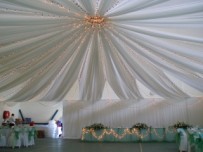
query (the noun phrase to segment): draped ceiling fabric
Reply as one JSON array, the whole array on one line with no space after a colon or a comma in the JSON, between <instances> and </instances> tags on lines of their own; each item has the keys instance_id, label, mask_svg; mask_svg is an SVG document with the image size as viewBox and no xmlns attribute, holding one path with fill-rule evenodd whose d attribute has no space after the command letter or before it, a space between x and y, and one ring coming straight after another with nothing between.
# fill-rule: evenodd
<instances>
[{"instance_id":1,"label":"draped ceiling fabric","mask_svg":"<svg viewBox=\"0 0 203 152\"><path fill-rule=\"evenodd\" d=\"M181 99L198 97L202 97L203 91L203 0L90 0L0 0L0 101L28 101L32 100L51 101L55 101L68 100L67 96L74 86L78 86L78 100L95 102L101 100L107 85L120 100L138 100L146 97L142 90L149 90L150 94L157 97L165 99ZM99 17L99 21L95 18Z\"/></svg>"}]
</instances>

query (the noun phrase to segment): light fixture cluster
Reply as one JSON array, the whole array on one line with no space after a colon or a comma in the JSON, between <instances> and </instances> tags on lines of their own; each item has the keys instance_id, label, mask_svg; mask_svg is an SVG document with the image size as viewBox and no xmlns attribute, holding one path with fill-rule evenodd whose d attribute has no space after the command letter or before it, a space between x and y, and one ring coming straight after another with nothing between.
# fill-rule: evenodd
<instances>
[{"instance_id":1,"label":"light fixture cluster","mask_svg":"<svg viewBox=\"0 0 203 152\"><path fill-rule=\"evenodd\" d=\"M134 135L140 139L142 139L148 137L150 133L154 133L158 138L163 139L165 135L163 134L164 135L159 135L159 134L154 127L153 130L150 131L150 128L146 129L144 132L140 132L140 130L135 128L131 129L128 128L124 129L122 134L118 134L114 129L103 129L101 134L99 135L97 135L95 130L93 129L89 129L83 128L82 131L82 136L81 140L85 140L85 134L91 134L94 138L98 140L102 140L103 139L105 135L112 135L117 139L121 139L125 137L127 135ZM174 133L177 131L175 130L171 131L168 133ZM168 130L165 131L168 132Z\"/></svg>"},{"instance_id":2,"label":"light fixture cluster","mask_svg":"<svg viewBox=\"0 0 203 152\"><path fill-rule=\"evenodd\" d=\"M104 17L96 15L97 16L85 16L85 20L84 18L86 24L92 25L90 26L92 27L101 27L105 24L106 20Z\"/></svg>"}]
</instances>

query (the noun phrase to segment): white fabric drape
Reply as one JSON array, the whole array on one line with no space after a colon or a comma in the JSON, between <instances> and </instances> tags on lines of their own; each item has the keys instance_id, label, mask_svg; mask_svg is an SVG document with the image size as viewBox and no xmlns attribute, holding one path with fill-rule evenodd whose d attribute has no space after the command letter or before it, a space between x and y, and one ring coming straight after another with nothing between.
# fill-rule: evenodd
<instances>
[{"instance_id":1,"label":"white fabric drape","mask_svg":"<svg viewBox=\"0 0 203 152\"><path fill-rule=\"evenodd\" d=\"M143 99L137 102L133 101L115 100L101 100L93 104L91 104L81 101L63 101L63 110L64 138L80 138L81 134L82 128L96 123L101 123L106 126L114 128L121 127L131 127L137 123L145 123L149 126L156 128L162 128L171 126L180 121L196 126L203 126L203 120L201 119L203 102L203 98L189 98L191 99L178 100L170 101L158 99Z\"/></svg>"},{"instance_id":2,"label":"white fabric drape","mask_svg":"<svg viewBox=\"0 0 203 152\"><path fill-rule=\"evenodd\" d=\"M137 83L138 81L153 94L165 99L175 99L180 100L191 97L202 96L203 88L203 54L202 50L203 46L203 0L165 0L115 0L37 0L0 0L0 7L0 101L31 101L29 100L55 101L70 100L67 95L77 81L79 85L79 91L77 99L88 102L93 103L101 100L105 88L105 84L108 83L116 95L121 101L133 100L137 101L146 98ZM85 21L86 16L101 16L105 18L105 23L101 26L94 26ZM189 86L198 93L188 92L182 86ZM172 78L179 80L179 83Z\"/></svg>"},{"instance_id":3,"label":"white fabric drape","mask_svg":"<svg viewBox=\"0 0 203 152\"><path fill-rule=\"evenodd\" d=\"M203 125L198 115L202 115L203 75L203 4L202 0L111 0L7 0L0 0L0 101L64 101L64 130L66 138L78 138L82 127L98 122L111 127L129 127L137 122L143 122L154 127L166 127L181 120L193 124ZM103 16L106 22L102 25L93 25L84 20L88 16Z\"/></svg>"}]
</instances>

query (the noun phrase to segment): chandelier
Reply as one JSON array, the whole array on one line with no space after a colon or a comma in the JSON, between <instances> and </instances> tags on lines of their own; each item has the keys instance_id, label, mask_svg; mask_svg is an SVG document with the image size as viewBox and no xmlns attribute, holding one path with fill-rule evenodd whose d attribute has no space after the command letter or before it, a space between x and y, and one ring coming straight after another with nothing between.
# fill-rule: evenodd
<instances>
[{"instance_id":1,"label":"chandelier","mask_svg":"<svg viewBox=\"0 0 203 152\"><path fill-rule=\"evenodd\" d=\"M85 16L85 20L86 24L89 24L93 27L99 27L103 26L106 21L104 17L100 16Z\"/></svg>"}]
</instances>

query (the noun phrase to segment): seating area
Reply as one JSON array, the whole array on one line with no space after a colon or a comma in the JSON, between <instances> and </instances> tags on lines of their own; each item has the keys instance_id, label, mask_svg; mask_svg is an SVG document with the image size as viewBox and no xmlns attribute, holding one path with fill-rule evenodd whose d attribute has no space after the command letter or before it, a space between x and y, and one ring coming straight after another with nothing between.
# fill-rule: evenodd
<instances>
[{"instance_id":1,"label":"seating area","mask_svg":"<svg viewBox=\"0 0 203 152\"><path fill-rule=\"evenodd\" d=\"M195 128L187 128L189 129L178 128L177 131L177 138L176 140L178 144L179 148L180 151L195 152L203 152L203 129Z\"/></svg>"},{"instance_id":2,"label":"seating area","mask_svg":"<svg viewBox=\"0 0 203 152\"><path fill-rule=\"evenodd\" d=\"M20 148L21 147L26 147L30 146L35 145L35 143L36 129L34 127L26 126L15 126L11 127L3 126L1 127L0 128L0 147L10 147L14 148L16 147Z\"/></svg>"},{"instance_id":3,"label":"seating area","mask_svg":"<svg viewBox=\"0 0 203 152\"><path fill-rule=\"evenodd\" d=\"M188 144L187 148L188 146L188 152L193 152L191 151L199 152L203 152L203 127L202 129L196 128L190 128L192 129L187 129L187 134Z\"/></svg>"}]
</instances>

